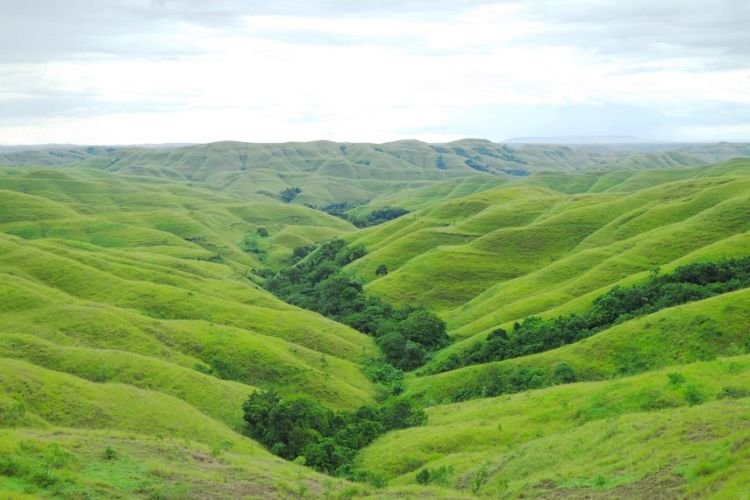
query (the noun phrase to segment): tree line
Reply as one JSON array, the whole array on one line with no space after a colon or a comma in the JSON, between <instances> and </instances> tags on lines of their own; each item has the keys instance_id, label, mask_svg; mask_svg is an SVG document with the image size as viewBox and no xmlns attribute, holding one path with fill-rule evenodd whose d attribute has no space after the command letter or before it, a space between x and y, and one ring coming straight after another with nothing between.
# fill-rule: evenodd
<instances>
[{"instance_id":1,"label":"tree line","mask_svg":"<svg viewBox=\"0 0 750 500\"><path fill-rule=\"evenodd\" d=\"M353 462L356 452L387 431L425 424L427 417L423 410L402 399L394 399L379 406L365 406L351 412L330 410L318 402L303 397L284 399L273 391L256 391L243 405L244 417L248 435L263 444L273 453L288 460L294 460L314 468L318 471L357 480L367 479L367 473L355 467Z\"/></svg>"},{"instance_id":2,"label":"tree line","mask_svg":"<svg viewBox=\"0 0 750 500\"><path fill-rule=\"evenodd\" d=\"M366 215L356 216L348 212L360 205L357 203L343 202L328 204L321 209L329 214L343 219L351 223L357 227L362 228L378 225L410 213L408 210L402 208L389 206L374 210ZM311 208L317 208L312 205Z\"/></svg>"},{"instance_id":3,"label":"tree line","mask_svg":"<svg viewBox=\"0 0 750 500\"><path fill-rule=\"evenodd\" d=\"M548 319L533 316L514 324L511 332L499 328L490 333L484 341L475 344L464 352L453 354L437 367L433 372L442 372L469 365L518 357L549 350L581 340L621 322L658 311L662 309L693 301L701 300L750 286L750 257L713 262L695 263L679 267L669 274L660 274L658 270L653 270L645 282L626 287L617 286L595 299L590 309L582 314L573 313Z\"/></svg>"}]
</instances>

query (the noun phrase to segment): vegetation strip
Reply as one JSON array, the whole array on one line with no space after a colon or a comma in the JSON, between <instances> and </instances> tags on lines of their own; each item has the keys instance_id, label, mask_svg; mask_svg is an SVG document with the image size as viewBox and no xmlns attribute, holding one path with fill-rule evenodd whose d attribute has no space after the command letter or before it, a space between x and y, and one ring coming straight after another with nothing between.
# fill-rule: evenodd
<instances>
[{"instance_id":1,"label":"vegetation strip","mask_svg":"<svg viewBox=\"0 0 750 500\"><path fill-rule=\"evenodd\" d=\"M374 337L389 363L402 370L412 370L424 364L432 354L449 343L445 323L433 313L423 308L406 307L399 309L379 298L366 295L361 284L343 271L343 267L367 254L363 245L347 246L345 241L338 239L323 244L306 256L303 250L295 251L295 255L302 259L293 266L281 271L266 283L266 288L287 302L319 313Z\"/></svg>"},{"instance_id":2,"label":"vegetation strip","mask_svg":"<svg viewBox=\"0 0 750 500\"><path fill-rule=\"evenodd\" d=\"M533 316L514 324L512 334L501 328L489 334L485 341L475 344L462 354L454 354L436 368L433 373L443 372L470 365L519 357L549 350L584 339L616 324L670 307L723 294L750 286L750 257L715 262L695 263L679 267L673 273L661 275L656 268L646 282L628 287L617 286L595 299L590 310L582 314L573 313L548 320ZM566 366L560 366L558 376L561 382L572 382L576 376Z\"/></svg>"}]
</instances>

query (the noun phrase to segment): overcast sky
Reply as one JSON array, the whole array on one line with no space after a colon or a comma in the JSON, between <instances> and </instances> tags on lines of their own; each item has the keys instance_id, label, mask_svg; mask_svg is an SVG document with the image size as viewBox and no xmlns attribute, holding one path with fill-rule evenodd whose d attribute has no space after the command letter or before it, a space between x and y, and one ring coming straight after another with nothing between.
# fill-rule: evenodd
<instances>
[{"instance_id":1,"label":"overcast sky","mask_svg":"<svg viewBox=\"0 0 750 500\"><path fill-rule=\"evenodd\" d=\"M679 0L397 1L107 0L0 0L0 144L64 143L117 144L237 140L261 142L322 139L377 142L406 138L439 141L478 136L496 141L519 136L622 135L681 141L750 141L750 0Z\"/></svg>"}]
</instances>

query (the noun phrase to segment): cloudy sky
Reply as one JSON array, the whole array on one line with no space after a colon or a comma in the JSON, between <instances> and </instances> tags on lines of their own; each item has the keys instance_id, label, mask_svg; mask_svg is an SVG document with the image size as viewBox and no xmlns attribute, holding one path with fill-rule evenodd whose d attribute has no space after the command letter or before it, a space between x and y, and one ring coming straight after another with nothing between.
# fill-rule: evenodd
<instances>
[{"instance_id":1,"label":"cloudy sky","mask_svg":"<svg viewBox=\"0 0 750 500\"><path fill-rule=\"evenodd\" d=\"M750 3L746 0L539 0L530 1L416 0L303 1L203 0L0 0L0 144L64 143L117 144L239 140L260 142L323 139L377 142L405 138L439 141L476 136L497 141L520 136L626 136L679 141L750 140Z\"/></svg>"}]
</instances>

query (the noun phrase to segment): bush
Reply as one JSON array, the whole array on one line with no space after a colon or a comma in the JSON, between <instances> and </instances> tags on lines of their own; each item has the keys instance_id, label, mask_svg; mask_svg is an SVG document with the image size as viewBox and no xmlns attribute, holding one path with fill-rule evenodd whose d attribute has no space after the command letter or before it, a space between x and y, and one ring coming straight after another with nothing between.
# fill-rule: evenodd
<instances>
[{"instance_id":1,"label":"bush","mask_svg":"<svg viewBox=\"0 0 750 500\"><path fill-rule=\"evenodd\" d=\"M347 212L361 204L358 203L343 202L331 204L321 207L323 211L343 219L361 228L377 225L402 216L410 212L402 208L392 207L385 207L381 209L377 209L364 216L353 216Z\"/></svg>"},{"instance_id":2,"label":"bush","mask_svg":"<svg viewBox=\"0 0 750 500\"><path fill-rule=\"evenodd\" d=\"M746 397L750 396L750 392L746 389L737 387L732 387L726 386L722 388L722 389L719 395L720 398L726 398L737 399Z\"/></svg>"},{"instance_id":3,"label":"bush","mask_svg":"<svg viewBox=\"0 0 750 500\"><path fill-rule=\"evenodd\" d=\"M279 196L282 201L289 203L295 199L302 191L300 187L291 187L282 191Z\"/></svg>"},{"instance_id":4,"label":"bush","mask_svg":"<svg viewBox=\"0 0 750 500\"><path fill-rule=\"evenodd\" d=\"M685 378L683 374L675 372L672 372L667 374L668 380L669 380L669 384L673 386L678 386L682 385L685 381Z\"/></svg>"},{"instance_id":5,"label":"bush","mask_svg":"<svg viewBox=\"0 0 750 500\"><path fill-rule=\"evenodd\" d=\"M553 372L553 378L559 383L570 383L576 381L576 375L572 367L568 364L564 362L561 362L554 367Z\"/></svg>"},{"instance_id":6,"label":"bush","mask_svg":"<svg viewBox=\"0 0 750 500\"><path fill-rule=\"evenodd\" d=\"M685 399L691 406L700 404L704 402L705 398L703 394L695 385L689 385L684 388L683 394Z\"/></svg>"},{"instance_id":7,"label":"bush","mask_svg":"<svg viewBox=\"0 0 750 500\"><path fill-rule=\"evenodd\" d=\"M449 477L453 472L453 466L442 466L434 468L424 468L415 476L418 483L425 485L432 483L442 486L448 486L449 482Z\"/></svg>"},{"instance_id":8,"label":"bush","mask_svg":"<svg viewBox=\"0 0 750 500\"><path fill-rule=\"evenodd\" d=\"M115 460L119 457L115 449L111 446L107 446L102 455L104 459L110 461Z\"/></svg>"}]
</instances>

